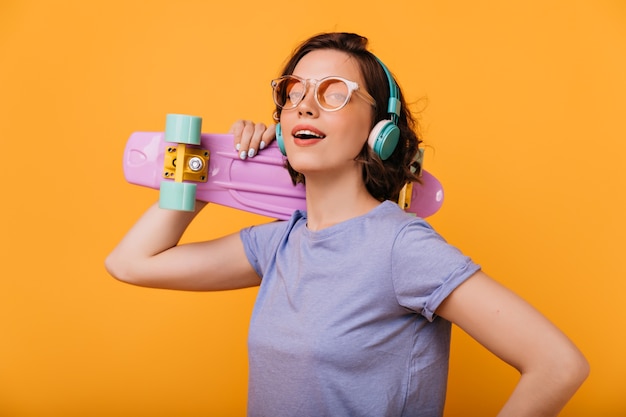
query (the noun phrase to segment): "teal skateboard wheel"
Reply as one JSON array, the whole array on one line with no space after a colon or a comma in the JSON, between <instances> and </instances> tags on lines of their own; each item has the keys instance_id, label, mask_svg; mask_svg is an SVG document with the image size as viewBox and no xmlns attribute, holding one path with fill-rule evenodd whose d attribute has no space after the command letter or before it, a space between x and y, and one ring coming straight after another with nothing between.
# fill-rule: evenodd
<instances>
[{"instance_id":1,"label":"teal skateboard wheel","mask_svg":"<svg viewBox=\"0 0 626 417\"><path fill-rule=\"evenodd\" d=\"M166 142L180 143L190 145L200 145L201 139L201 132L202 118L195 116L176 114L168 114L166 117L166 125L164 138Z\"/></svg>"},{"instance_id":2,"label":"teal skateboard wheel","mask_svg":"<svg viewBox=\"0 0 626 417\"><path fill-rule=\"evenodd\" d=\"M164 209L184 211L194 211L196 198L196 184L192 183L177 182L171 181L162 181L160 187L159 207Z\"/></svg>"}]
</instances>

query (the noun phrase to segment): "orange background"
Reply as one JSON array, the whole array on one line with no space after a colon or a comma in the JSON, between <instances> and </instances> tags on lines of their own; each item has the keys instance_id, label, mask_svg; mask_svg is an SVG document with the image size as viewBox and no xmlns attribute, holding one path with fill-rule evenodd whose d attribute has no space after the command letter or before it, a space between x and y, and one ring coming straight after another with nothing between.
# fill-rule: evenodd
<instances>
[{"instance_id":1,"label":"orange background","mask_svg":"<svg viewBox=\"0 0 626 417\"><path fill-rule=\"evenodd\" d=\"M369 37L373 51L392 69L420 117L428 149L425 166L445 184L446 200L443 209L429 220L451 242L479 261L487 272L528 299L571 336L591 361L592 375L564 411L562 416L626 416L625 264L623 259L625 223L626 4L623 0L397 1L385 6L323 0L311 4L252 1L68 1L2 0L0 7L0 139L2 146L0 314L0 416L240 416L244 414L247 385L246 330L256 290L216 293L188 293L137 288L112 280L102 267L105 256L158 193L124 183L120 157L126 140L132 131L163 130L166 112L203 115L205 132L225 132L237 117L271 122L270 82L296 43L319 31L356 31ZM515 383L517 374L455 328L446 416L493 416ZM185 239L208 239L268 219L212 205L197 219Z\"/></svg>"}]
</instances>

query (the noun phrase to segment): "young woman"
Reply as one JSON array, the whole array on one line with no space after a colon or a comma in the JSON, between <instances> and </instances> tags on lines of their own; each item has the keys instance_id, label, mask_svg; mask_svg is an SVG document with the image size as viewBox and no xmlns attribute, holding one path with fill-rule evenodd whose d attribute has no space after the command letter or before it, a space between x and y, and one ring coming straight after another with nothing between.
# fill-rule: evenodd
<instances>
[{"instance_id":1,"label":"young woman","mask_svg":"<svg viewBox=\"0 0 626 417\"><path fill-rule=\"evenodd\" d=\"M294 181L306 182L306 211L297 211L290 220L256 226L216 240L178 245L183 232L205 204L198 202L195 213L162 210L155 205L149 209L107 258L106 267L115 278L136 285L184 290L226 290L260 285L249 331L249 416L440 416L443 412L448 366L451 323L455 323L501 359L518 369L522 378L501 411L500 416L556 416L588 375L588 362L563 333L523 300L487 276L473 261L445 242L424 220L406 214L393 201L406 182L416 180L412 163L419 144L414 122L390 73L367 49L367 39L354 34L330 33L312 37L298 48L278 79L273 82L277 127L240 121L231 128L242 159L251 156L277 136L288 158L288 168Z\"/></svg>"}]
</instances>

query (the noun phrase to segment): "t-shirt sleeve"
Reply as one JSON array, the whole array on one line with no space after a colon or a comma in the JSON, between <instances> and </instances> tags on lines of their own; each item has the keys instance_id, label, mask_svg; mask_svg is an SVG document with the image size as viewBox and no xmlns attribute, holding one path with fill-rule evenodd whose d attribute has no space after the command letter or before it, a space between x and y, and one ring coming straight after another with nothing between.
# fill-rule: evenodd
<instances>
[{"instance_id":1,"label":"t-shirt sleeve","mask_svg":"<svg viewBox=\"0 0 626 417\"><path fill-rule=\"evenodd\" d=\"M287 222L281 221L276 221L271 223L245 228L240 231L240 235L246 256L251 265L261 278L264 276L267 267L276 253L280 241L286 230Z\"/></svg>"},{"instance_id":2,"label":"t-shirt sleeve","mask_svg":"<svg viewBox=\"0 0 626 417\"><path fill-rule=\"evenodd\" d=\"M394 286L399 303L405 307L421 314L431 322L435 317L435 311L444 300L462 283L481 268L455 247L449 244L427 223L421 220L417 220L408 224L397 236L392 253L392 277Z\"/></svg>"}]
</instances>

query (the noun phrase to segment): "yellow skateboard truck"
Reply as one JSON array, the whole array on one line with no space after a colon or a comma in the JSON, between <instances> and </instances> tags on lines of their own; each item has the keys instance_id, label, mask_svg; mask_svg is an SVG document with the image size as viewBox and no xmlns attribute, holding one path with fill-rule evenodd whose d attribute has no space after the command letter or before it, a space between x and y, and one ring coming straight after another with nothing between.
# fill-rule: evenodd
<instances>
[{"instance_id":1,"label":"yellow skateboard truck","mask_svg":"<svg viewBox=\"0 0 626 417\"><path fill-rule=\"evenodd\" d=\"M172 179L177 182L189 181L198 182L206 182L208 178L208 165L210 157L210 152L204 149L192 148L180 142L176 147L172 146L167 146L164 158L163 178Z\"/></svg>"}]
</instances>

